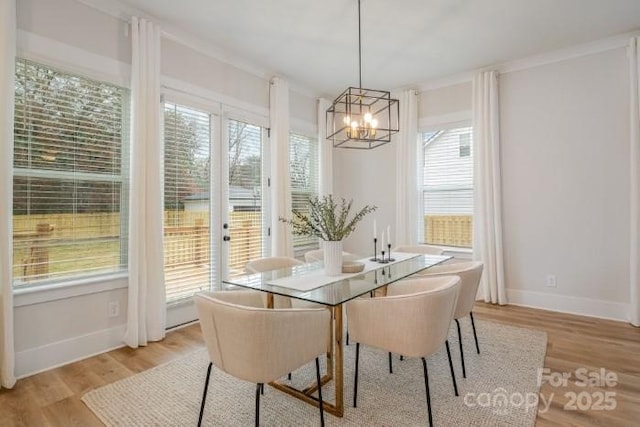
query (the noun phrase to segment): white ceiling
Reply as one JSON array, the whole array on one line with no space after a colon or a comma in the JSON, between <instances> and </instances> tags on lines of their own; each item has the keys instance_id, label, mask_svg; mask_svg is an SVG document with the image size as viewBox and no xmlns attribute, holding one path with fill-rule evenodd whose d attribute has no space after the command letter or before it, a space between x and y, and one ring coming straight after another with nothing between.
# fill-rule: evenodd
<instances>
[{"instance_id":1,"label":"white ceiling","mask_svg":"<svg viewBox=\"0 0 640 427\"><path fill-rule=\"evenodd\" d=\"M362 35L363 87L386 89L404 87L483 67L640 29L640 0L362 0ZM164 23L209 43L247 62L256 64L270 73L280 75L319 94L336 95L348 86L358 85L357 38L357 0L122 0L127 4L145 12Z\"/></svg>"}]
</instances>

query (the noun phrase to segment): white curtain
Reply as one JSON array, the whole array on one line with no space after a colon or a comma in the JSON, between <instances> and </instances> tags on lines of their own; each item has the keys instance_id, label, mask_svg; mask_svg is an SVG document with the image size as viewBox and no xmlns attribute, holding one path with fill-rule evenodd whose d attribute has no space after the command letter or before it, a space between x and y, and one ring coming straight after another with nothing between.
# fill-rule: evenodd
<instances>
[{"instance_id":1,"label":"white curtain","mask_svg":"<svg viewBox=\"0 0 640 427\"><path fill-rule=\"evenodd\" d=\"M289 94L288 83L281 78L275 77L270 80L270 122L271 172L271 225L272 235L271 244L271 256L294 256L291 226L279 221L280 217L291 218L291 203L289 153Z\"/></svg>"},{"instance_id":2,"label":"white curtain","mask_svg":"<svg viewBox=\"0 0 640 427\"><path fill-rule=\"evenodd\" d=\"M396 241L390 243L396 245L410 245L418 243L418 224L420 209L420 193L418 185L418 164L419 160L417 94L416 90L408 89L399 94L399 111L400 115L399 126L399 131L394 138L396 148Z\"/></svg>"},{"instance_id":3,"label":"white curtain","mask_svg":"<svg viewBox=\"0 0 640 427\"><path fill-rule=\"evenodd\" d=\"M630 229L630 321L635 326L640 326L640 51L640 38L632 36L628 48L630 79L630 181L630 216L631 220Z\"/></svg>"},{"instance_id":4,"label":"white curtain","mask_svg":"<svg viewBox=\"0 0 640 427\"><path fill-rule=\"evenodd\" d=\"M162 141L160 129L160 99L159 76L160 52L160 28L151 22L133 17L132 22L131 136L131 159L130 163L131 177L129 215L129 277L127 330L125 336L125 343L133 348L163 339L165 335L165 295L163 257L162 151Z\"/></svg>"},{"instance_id":5,"label":"white curtain","mask_svg":"<svg viewBox=\"0 0 640 427\"><path fill-rule=\"evenodd\" d=\"M15 0L0 0L0 387L12 388L16 382L14 368L13 309L12 268L12 190L14 94L16 39L16 5Z\"/></svg>"},{"instance_id":6,"label":"white curtain","mask_svg":"<svg viewBox=\"0 0 640 427\"><path fill-rule=\"evenodd\" d=\"M330 107L331 103L327 100L321 97L318 101L317 121L318 125L319 162L319 195L322 196L333 194L333 146L331 142L326 139L326 110Z\"/></svg>"},{"instance_id":7,"label":"white curtain","mask_svg":"<svg viewBox=\"0 0 640 427\"><path fill-rule=\"evenodd\" d=\"M476 74L473 83L473 140L474 162L474 202L473 225L473 258L484 263L484 271L481 284L486 302L501 304L507 304L504 274L502 242L501 193L501 180L499 120L498 74L494 70Z\"/></svg>"}]
</instances>

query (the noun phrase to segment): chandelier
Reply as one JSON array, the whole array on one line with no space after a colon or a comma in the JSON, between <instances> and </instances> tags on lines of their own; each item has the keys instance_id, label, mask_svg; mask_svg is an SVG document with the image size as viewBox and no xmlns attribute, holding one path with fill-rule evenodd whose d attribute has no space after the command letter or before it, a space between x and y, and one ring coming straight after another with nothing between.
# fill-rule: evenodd
<instances>
[{"instance_id":1,"label":"chandelier","mask_svg":"<svg viewBox=\"0 0 640 427\"><path fill-rule=\"evenodd\" d=\"M358 44L359 74L359 87L349 87L336 98L326 112L327 138L332 141L334 147L357 149L372 149L385 144L391 141L391 135L399 131L399 103L397 99L392 99L389 91L362 88L362 55L361 32L361 13L360 0L358 0Z\"/></svg>"}]
</instances>

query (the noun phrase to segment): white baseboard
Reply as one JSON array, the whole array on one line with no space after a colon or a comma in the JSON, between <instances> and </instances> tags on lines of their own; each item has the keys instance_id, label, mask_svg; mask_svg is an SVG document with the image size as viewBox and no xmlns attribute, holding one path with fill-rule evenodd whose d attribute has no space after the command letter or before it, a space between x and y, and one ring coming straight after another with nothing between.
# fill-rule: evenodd
<instances>
[{"instance_id":1,"label":"white baseboard","mask_svg":"<svg viewBox=\"0 0 640 427\"><path fill-rule=\"evenodd\" d=\"M580 297L576 297L513 289L506 289L508 304L542 309L559 312L627 322L629 321L629 304Z\"/></svg>"},{"instance_id":2,"label":"white baseboard","mask_svg":"<svg viewBox=\"0 0 640 427\"><path fill-rule=\"evenodd\" d=\"M22 378L109 351L119 348L124 346L123 337L127 326L123 324L118 326L98 331L88 334L48 344L16 353L16 364L15 368L17 378Z\"/></svg>"},{"instance_id":3,"label":"white baseboard","mask_svg":"<svg viewBox=\"0 0 640 427\"><path fill-rule=\"evenodd\" d=\"M188 301L168 306L166 316L166 325L167 329L170 329L180 325L191 323L198 319L198 315L193 300L191 299Z\"/></svg>"}]
</instances>

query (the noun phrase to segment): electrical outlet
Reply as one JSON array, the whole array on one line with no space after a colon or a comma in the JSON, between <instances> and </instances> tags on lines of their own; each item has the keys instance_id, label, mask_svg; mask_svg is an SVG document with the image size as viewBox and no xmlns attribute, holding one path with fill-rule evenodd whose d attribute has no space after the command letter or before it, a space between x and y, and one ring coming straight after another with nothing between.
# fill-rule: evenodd
<instances>
[{"instance_id":1,"label":"electrical outlet","mask_svg":"<svg viewBox=\"0 0 640 427\"><path fill-rule=\"evenodd\" d=\"M108 305L108 313L109 317L117 317L119 314L119 302L117 301L110 301Z\"/></svg>"},{"instance_id":2,"label":"electrical outlet","mask_svg":"<svg viewBox=\"0 0 640 427\"><path fill-rule=\"evenodd\" d=\"M546 286L549 287L553 287L553 288L557 287L557 284L556 275L550 274L546 276Z\"/></svg>"}]
</instances>

